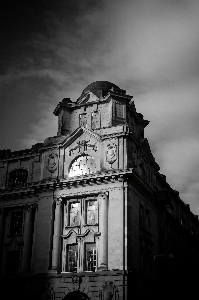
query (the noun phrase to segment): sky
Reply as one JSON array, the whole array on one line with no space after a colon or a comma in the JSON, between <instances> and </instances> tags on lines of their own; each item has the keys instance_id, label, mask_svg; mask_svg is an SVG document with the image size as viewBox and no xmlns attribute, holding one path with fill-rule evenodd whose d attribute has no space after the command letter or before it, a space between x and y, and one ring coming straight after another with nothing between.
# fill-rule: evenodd
<instances>
[{"instance_id":1,"label":"sky","mask_svg":"<svg viewBox=\"0 0 199 300\"><path fill-rule=\"evenodd\" d=\"M83 89L92 82L100 80L113 82L121 88L126 90L128 95L133 95L137 112L143 113L145 119L151 121L145 130L145 136L148 140L153 154L160 167L160 173L166 175L167 181L173 189L178 190L183 201L189 204L193 213L199 215L199 58L199 1L194 0L57 0L0 0L0 104L0 149L9 149L13 151L28 148L50 136L55 136L57 132L57 117L53 116L53 111L56 106L63 98L68 97L74 102L80 95Z\"/></svg>"}]
</instances>

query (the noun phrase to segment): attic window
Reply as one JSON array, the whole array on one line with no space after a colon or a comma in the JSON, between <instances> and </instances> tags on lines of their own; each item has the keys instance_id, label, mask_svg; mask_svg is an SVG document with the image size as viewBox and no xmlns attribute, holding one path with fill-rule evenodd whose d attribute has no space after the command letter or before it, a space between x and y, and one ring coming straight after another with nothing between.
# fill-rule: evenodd
<instances>
[{"instance_id":1,"label":"attic window","mask_svg":"<svg viewBox=\"0 0 199 300\"><path fill-rule=\"evenodd\" d=\"M28 171L26 169L22 169L22 168L20 169L16 169L11 172L10 171L9 178L8 186L10 189L15 188L26 187L27 185Z\"/></svg>"},{"instance_id":2,"label":"attic window","mask_svg":"<svg viewBox=\"0 0 199 300\"><path fill-rule=\"evenodd\" d=\"M77 158L72 164L69 171L69 177L78 176L79 176L87 174L95 173L96 171L96 165L93 157L86 155L85 155Z\"/></svg>"},{"instance_id":3,"label":"attic window","mask_svg":"<svg viewBox=\"0 0 199 300\"><path fill-rule=\"evenodd\" d=\"M87 114L85 113L83 113L79 115L79 126L82 126L87 127Z\"/></svg>"}]
</instances>

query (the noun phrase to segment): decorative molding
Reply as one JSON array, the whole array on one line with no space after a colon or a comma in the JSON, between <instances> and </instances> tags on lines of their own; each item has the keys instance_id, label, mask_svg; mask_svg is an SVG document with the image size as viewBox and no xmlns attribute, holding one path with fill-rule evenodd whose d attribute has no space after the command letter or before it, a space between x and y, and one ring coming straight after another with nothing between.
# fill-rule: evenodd
<instances>
[{"instance_id":1,"label":"decorative molding","mask_svg":"<svg viewBox=\"0 0 199 300\"><path fill-rule=\"evenodd\" d=\"M58 167L58 154L56 153L51 153L48 158L47 162L47 166L45 167L49 170L48 171L52 173L56 171Z\"/></svg>"},{"instance_id":2,"label":"decorative molding","mask_svg":"<svg viewBox=\"0 0 199 300\"><path fill-rule=\"evenodd\" d=\"M76 275L72 276L73 291L79 291L80 290L80 286L82 281L82 278L80 276Z\"/></svg>"},{"instance_id":3,"label":"decorative molding","mask_svg":"<svg viewBox=\"0 0 199 300\"><path fill-rule=\"evenodd\" d=\"M112 143L114 144L109 144L107 145L106 156L106 160L109 164L113 164L117 159L117 148L116 144Z\"/></svg>"},{"instance_id":4,"label":"decorative molding","mask_svg":"<svg viewBox=\"0 0 199 300\"><path fill-rule=\"evenodd\" d=\"M5 246L8 247L14 242L17 246L23 246L24 243L23 238L24 237L20 237L18 241L16 237L12 237L9 241L4 243Z\"/></svg>"},{"instance_id":5,"label":"decorative molding","mask_svg":"<svg viewBox=\"0 0 199 300\"><path fill-rule=\"evenodd\" d=\"M99 294L99 299L102 300L118 300L119 298L119 293L112 281L108 282L107 282L103 285L101 290Z\"/></svg>"},{"instance_id":6,"label":"decorative molding","mask_svg":"<svg viewBox=\"0 0 199 300\"><path fill-rule=\"evenodd\" d=\"M71 152L73 154L75 150L79 149L78 150L78 153L83 153L89 149L87 148L91 148L92 151L93 149L96 153L97 149L97 143L93 144L88 143L90 142L90 140L86 141L87 140L82 140L75 143L78 144L74 147L73 148L69 147L69 156L71 156Z\"/></svg>"}]
</instances>

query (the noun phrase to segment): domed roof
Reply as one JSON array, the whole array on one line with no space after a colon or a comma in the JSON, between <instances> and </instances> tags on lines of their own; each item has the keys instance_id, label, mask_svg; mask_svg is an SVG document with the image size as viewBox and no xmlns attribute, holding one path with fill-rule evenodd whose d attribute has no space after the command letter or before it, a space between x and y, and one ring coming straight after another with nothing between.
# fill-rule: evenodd
<instances>
[{"instance_id":1,"label":"domed roof","mask_svg":"<svg viewBox=\"0 0 199 300\"><path fill-rule=\"evenodd\" d=\"M103 96L107 94L110 89L112 88L121 89L118 86L110 82L106 81L97 81L88 85L83 91L81 95L78 99L79 100L83 98L89 91L93 93L94 94L99 97L101 93L101 91Z\"/></svg>"}]
</instances>

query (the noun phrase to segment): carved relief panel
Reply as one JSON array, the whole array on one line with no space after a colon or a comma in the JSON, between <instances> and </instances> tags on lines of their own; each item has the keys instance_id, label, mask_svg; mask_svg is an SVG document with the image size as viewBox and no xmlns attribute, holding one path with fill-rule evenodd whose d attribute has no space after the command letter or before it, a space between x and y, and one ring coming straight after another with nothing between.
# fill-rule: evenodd
<instances>
[{"instance_id":1,"label":"carved relief panel","mask_svg":"<svg viewBox=\"0 0 199 300\"><path fill-rule=\"evenodd\" d=\"M114 143L110 144L107 145L106 154L106 160L109 164L113 164L117 159L117 145Z\"/></svg>"},{"instance_id":2,"label":"carved relief panel","mask_svg":"<svg viewBox=\"0 0 199 300\"><path fill-rule=\"evenodd\" d=\"M58 150L56 149L52 149L52 150L44 152L43 155L43 172L42 177L43 179L48 178L56 178L58 175L58 163L59 157Z\"/></svg>"}]
</instances>

